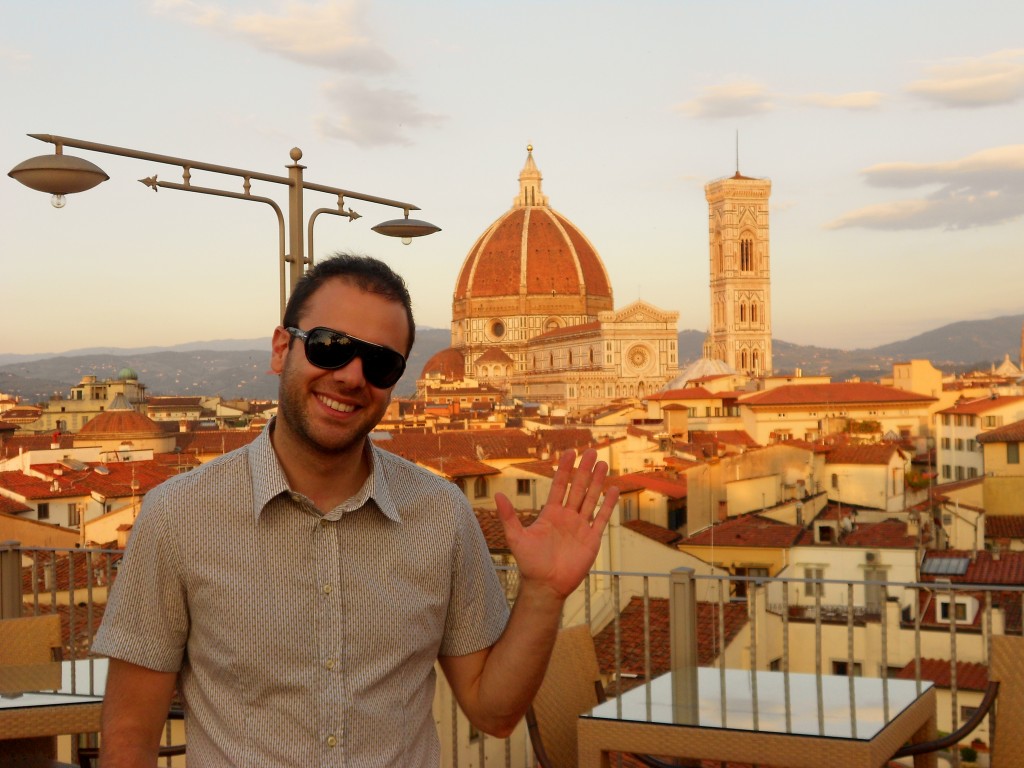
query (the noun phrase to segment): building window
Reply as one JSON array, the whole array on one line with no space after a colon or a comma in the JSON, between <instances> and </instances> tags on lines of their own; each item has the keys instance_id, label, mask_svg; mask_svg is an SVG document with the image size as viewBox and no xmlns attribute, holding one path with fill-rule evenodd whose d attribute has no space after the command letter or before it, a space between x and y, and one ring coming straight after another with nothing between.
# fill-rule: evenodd
<instances>
[{"instance_id":1,"label":"building window","mask_svg":"<svg viewBox=\"0 0 1024 768\"><path fill-rule=\"evenodd\" d=\"M819 580L824 578L824 569L819 567L806 567L804 570L804 578L808 580L804 584L804 594L809 597L824 596L824 584L812 580ZM822 528L818 530L822 533L827 530L831 533L832 528ZM827 540L823 536L822 541Z\"/></svg>"},{"instance_id":2,"label":"building window","mask_svg":"<svg viewBox=\"0 0 1024 768\"><path fill-rule=\"evenodd\" d=\"M834 490L839 488L839 477L837 473L832 473L831 478L831 486Z\"/></svg>"},{"instance_id":3,"label":"building window","mask_svg":"<svg viewBox=\"0 0 1024 768\"><path fill-rule=\"evenodd\" d=\"M850 663L846 660L832 660L832 672L834 675L858 677L862 676L862 666L860 662L854 662L851 669Z\"/></svg>"},{"instance_id":4,"label":"building window","mask_svg":"<svg viewBox=\"0 0 1024 768\"><path fill-rule=\"evenodd\" d=\"M976 707L961 705L960 708L960 717L962 722L966 722L972 717L974 716L978 708Z\"/></svg>"},{"instance_id":5,"label":"building window","mask_svg":"<svg viewBox=\"0 0 1024 768\"><path fill-rule=\"evenodd\" d=\"M942 475L943 479L951 479L952 476L951 471L951 466L945 463L942 467Z\"/></svg>"},{"instance_id":6,"label":"building window","mask_svg":"<svg viewBox=\"0 0 1024 768\"><path fill-rule=\"evenodd\" d=\"M78 526L80 523L79 506L75 503L67 503L68 525L71 526Z\"/></svg>"},{"instance_id":7,"label":"building window","mask_svg":"<svg viewBox=\"0 0 1024 768\"><path fill-rule=\"evenodd\" d=\"M978 471L976 467L967 467L967 475L970 480L978 476Z\"/></svg>"},{"instance_id":8,"label":"building window","mask_svg":"<svg viewBox=\"0 0 1024 768\"><path fill-rule=\"evenodd\" d=\"M1006 443L1006 458L1007 464L1020 464L1020 450L1019 452L1020 444L1018 443Z\"/></svg>"},{"instance_id":9,"label":"building window","mask_svg":"<svg viewBox=\"0 0 1024 768\"><path fill-rule=\"evenodd\" d=\"M972 452L977 451L977 442L971 438L966 441L966 450Z\"/></svg>"},{"instance_id":10,"label":"building window","mask_svg":"<svg viewBox=\"0 0 1024 768\"><path fill-rule=\"evenodd\" d=\"M39 503L37 506L37 520L48 520L50 515L49 514L49 503Z\"/></svg>"},{"instance_id":11,"label":"building window","mask_svg":"<svg viewBox=\"0 0 1024 768\"><path fill-rule=\"evenodd\" d=\"M521 478L516 480L516 493L520 496L525 496L530 494L531 488L531 480Z\"/></svg>"},{"instance_id":12,"label":"building window","mask_svg":"<svg viewBox=\"0 0 1024 768\"><path fill-rule=\"evenodd\" d=\"M741 253L740 266L741 271L749 272L753 270L753 242L749 239L743 239L740 243L740 249Z\"/></svg>"},{"instance_id":13,"label":"building window","mask_svg":"<svg viewBox=\"0 0 1024 768\"><path fill-rule=\"evenodd\" d=\"M964 440L961 438L957 438L955 441L955 449L958 451L964 451Z\"/></svg>"},{"instance_id":14,"label":"building window","mask_svg":"<svg viewBox=\"0 0 1024 768\"><path fill-rule=\"evenodd\" d=\"M943 414L942 417L942 425L945 426L949 426L950 424L950 415L948 414Z\"/></svg>"},{"instance_id":15,"label":"building window","mask_svg":"<svg viewBox=\"0 0 1024 768\"><path fill-rule=\"evenodd\" d=\"M479 499L487 496L487 479L481 476L474 479L474 497Z\"/></svg>"},{"instance_id":16,"label":"building window","mask_svg":"<svg viewBox=\"0 0 1024 768\"><path fill-rule=\"evenodd\" d=\"M955 619L957 623L966 622L967 618L967 607L966 603L956 601L954 610L955 614ZM945 621L950 621L950 601L939 602L940 618Z\"/></svg>"},{"instance_id":17,"label":"building window","mask_svg":"<svg viewBox=\"0 0 1024 768\"><path fill-rule=\"evenodd\" d=\"M947 437L943 437L941 440L941 448L944 450L949 450L951 447L951 438Z\"/></svg>"},{"instance_id":18,"label":"building window","mask_svg":"<svg viewBox=\"0 0 1024 768\"><path fill-rule=\"evenodd\" d=\"M965 468L959 465L955 467L955 478L957 481L965 479Z\"/></svg>"}]
</instances>

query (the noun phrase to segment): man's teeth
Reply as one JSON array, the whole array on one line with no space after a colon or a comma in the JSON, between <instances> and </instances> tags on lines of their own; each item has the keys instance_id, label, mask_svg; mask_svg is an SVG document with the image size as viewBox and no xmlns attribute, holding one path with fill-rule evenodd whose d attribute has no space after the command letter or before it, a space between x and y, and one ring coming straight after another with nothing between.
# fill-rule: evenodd
<instances>
[{"instance_id":1,"label":"man's teeth","mask_svg":"<svg viewBox=\"0 0 1024 768\"><path fill-rule=\"evenodd\" d=\"M354 406L339 402L322 396L318 396L318 399L327 406L335 411L349 413L355 410Z\"/></svg>"}]
</instances>

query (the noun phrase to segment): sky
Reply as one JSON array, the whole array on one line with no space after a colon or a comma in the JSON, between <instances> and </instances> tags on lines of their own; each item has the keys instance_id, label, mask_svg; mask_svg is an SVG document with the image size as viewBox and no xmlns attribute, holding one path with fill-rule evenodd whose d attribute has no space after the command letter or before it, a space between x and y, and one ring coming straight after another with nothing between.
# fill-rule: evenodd
<instances>
[{"instance_id":1,"label":"sky","mask_svg":"<svg viewBox=\"0 0 1024 768\"><path fill-rule=\"evenodd\" d=\"M805 2L535 0L321 0L106 0L100 3L56 0L0 4L0 169L54 150L26 134L52 134L284 177L292 147L301 148L306 181L419 205L414 215L443 230L405 245L369 229L402 211L349 199L360 220L320 215L314 226L314 259L342 250L372 254L390 263L409 283L418 325L448 328L456 276L476 238L511 206L530 144L552 207L575 223L602 255L619 309L638 299L680 313L679 329L706 330L709 321L706 182L735 173L771 179L772 336L793 343L853 349L900 340L948 323L1024 312L1024 8L1020 0ZM181 183L180 167L82 150L65 150L101 166L111 179L54 209L46 196L3 176L0 186L0 353L58 353L97 345L130 348L205 340L267 338L279 319L279 230L268 205L140 185L143 176ZM240 179L194 171L191 184L242 192ZM253 181L252 192L288 206L285 186ZM307 191L304 212L335 205L335 196Z\"/></svg>"}]
</instances>

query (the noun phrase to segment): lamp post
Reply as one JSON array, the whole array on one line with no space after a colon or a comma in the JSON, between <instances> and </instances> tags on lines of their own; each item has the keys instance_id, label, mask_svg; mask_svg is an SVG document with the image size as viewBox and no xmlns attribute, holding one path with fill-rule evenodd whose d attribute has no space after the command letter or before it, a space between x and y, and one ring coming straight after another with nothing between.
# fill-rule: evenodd
<instances>
[{"instance_id":1,"label":"lamp post","mask_svg":"<svg viewBox=\"0 0 1024 768\"><path fill-rule=\"evenodd\" d=\"M438 232L440 228L428 222L409 218L410 211L420 209L413 204L305 181L303 177L302 152L298 147L291 150L287 177L149 152L47 134L27 134L32 138L55 145L55 153L32 158L15 166L7 175L33 189L51 194L53 207L62 208L66 202L66 195L89 190L110 177L89 160L63 154L65 146L181 167L182 183L158 180L157 174L138 180L155 191L162 188L264 203L273 208L279 223L279 262L280 310L282 317L288 296L313 260L313 223L320 214L343 216L353 221L361 216L350 207L345 211L345 199L354 199L404 210L404 217L383 222L371 228L382 235L401 238L406 245L414 238ZM192 185L191 178L193 169L241 178L241 191ZM308 219L305 237L303 231L303 199L305 190L337 195L336 207L321 207L312 212ZM272 198L251 194L252 181L288 186L287 217Z\"/></svg>"}]
</instances>

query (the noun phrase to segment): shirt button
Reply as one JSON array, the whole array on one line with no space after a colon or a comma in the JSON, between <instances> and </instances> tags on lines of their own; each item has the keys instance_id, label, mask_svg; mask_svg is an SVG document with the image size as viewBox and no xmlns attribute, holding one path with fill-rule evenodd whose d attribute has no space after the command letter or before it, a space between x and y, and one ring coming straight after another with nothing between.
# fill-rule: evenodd
<instances>
[{"instance_id":1,"label":"shirt button","mask_svg":"<svg viewBox=\"0 0 1024 768\"><path fill-rule=\"evenodd\" d=\"M332 590L332 585L328 584L324 584L322 589L324 594L331 594Z\"/></svg>"},{"instance_id":2,"label":"shirt button","mask_svg":"<svg viewBox=\"0 0 1024 768\"><path fill-rule=\"evenodd\" d=\"M332 748L337 745L337 738L333 735L327 736L326 742L327 746Z\"/></svg>"},{"instance_id":3,"label":"shirt button","mask_svg":"<svg viewBox=\"0 0 1024 768\"><path fill-rule=\"evenodd\" d=\"M325 665L328 670L334 670L336 663L336 659L332 658L327 660Z\"/></svg>"}]
</instances>

